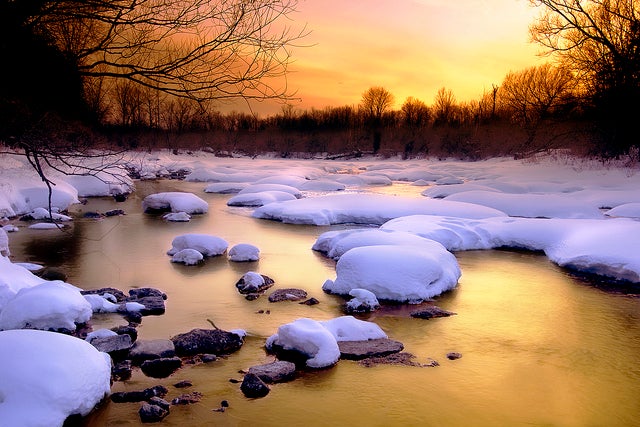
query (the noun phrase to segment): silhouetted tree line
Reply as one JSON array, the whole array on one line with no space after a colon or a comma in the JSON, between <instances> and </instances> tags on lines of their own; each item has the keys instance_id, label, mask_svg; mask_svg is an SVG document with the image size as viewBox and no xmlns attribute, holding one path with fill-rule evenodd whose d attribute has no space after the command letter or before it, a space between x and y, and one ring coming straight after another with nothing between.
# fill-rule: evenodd
<instances>
[{"instance_id":1,"label":"silhouetted tree line","mask_svg":"<svg viewBox=\"0 0 640 427\"><path fill-rule=\"evenodd\" d=\"M107 139L115 140L124 148L159 144L171 147L212 147L218 151L240 150L248 152L279 151L284 157L295 152L362 153L417 155L456 155L470 159L499 154L527 155L545 149L582 146L601 156L620 156L639 144L635 123L640 115L640 8L637 0L530 0L542 13L530 29L532 39L548 50L549 63L508 73L503 80L475 100L460 102L449 88L440 88L430 104L411 96L396 109L394 95L379 85L365 90L358 104L300 111L287 102L279 113L265 118L243 113L222 113L216 110L225 99L289 99L285 86L275 86L273 78L285 76L289 57L287 47L304 35L286 29L273 32L270 27L295 9L296 1L170 0L159 3L151 0L29 1L0 0L0 55L6 65L0 68L0 142L24 147L28 155L63 140L62 150L73 151L75 146L92 139L77 123L100 126Z\"/></svg>"}]
</instances>

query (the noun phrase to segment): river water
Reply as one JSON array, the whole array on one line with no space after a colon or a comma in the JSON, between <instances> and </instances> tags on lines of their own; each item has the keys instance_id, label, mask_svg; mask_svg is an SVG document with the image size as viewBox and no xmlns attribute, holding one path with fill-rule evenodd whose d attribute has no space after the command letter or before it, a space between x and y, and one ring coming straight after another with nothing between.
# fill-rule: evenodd
<instances>
[{"instance_id":1,"label":"river water","mask_svg":"<svg viewBox=\"0 0 640 427\"><path fill-rule=\"evenodd\" d=\"M226 207L228 196L202 193L203 184L174 181L140 182L137 191L124 204L98 198L72 208L73 215L122 207L128 215L97 220L78 218L67 232L23 229L9 236L14 261L32 261L64 269L69 282L86 289L110 286L124 290L151 285L168 294L166 315L145 317L138 330L140 339L166 338L196 328L210 328L209 319L222 329L244 328L249 334L241 351L211 363L184 367L167 379L149 379L137 370L129 381L113 383L112 391L140 390L160 383L170 388L166 400L192 390L204 394L201 402L187 406L174 406L161 425L172 426L634 426L640 425L640 298L601 290L555 266L542 254L492 250L455 253L463 272L458 288L436 299L437 306L458 314L447 318L424 320L409 317L412 306L388 307L363 318L377 323L391 338L402 342L418 363L439 362L439 367L387 366L365 367L353 361L341 361L332 369L303 373L290 383L273 385L269 395L261 399L246 399L233 379L243 378L239 370L274 360L263 349L265 339L283 324L304 316L321 321L342 315L342 298L322 293L321 284L328 278L335 279L335 263L310 249L321 232L341 227L296 226L250 218L250 209ZM231 263L224 257L213 258L198 266L173 265L166 253L174 236L186 233L205 233L220 236L232 244L252 243L261 249L261 260L254 263ZM160 217L141 213L141 202L145 195L162 191L190 191L210 202L209 214L194 217L190 223L166 223ZM265 297L249 302L235 290L235 282L247 271L257 271L275 279L275 288L295 287L304 289L321 304L309 306L289 302L269 303ZM84 421L85 426L139 426L138 405L106 403ZM94 315L95 328L127 324L119 315ZM408 193L418 189L393 185L376 191ZM176 389L172 385L187 378L194 386L188 389ZM212 411L225 399L231 405L224 413ZM463 358L453 361L446 359L447 352L460 352Z\"/></svg>"}]
</instances>

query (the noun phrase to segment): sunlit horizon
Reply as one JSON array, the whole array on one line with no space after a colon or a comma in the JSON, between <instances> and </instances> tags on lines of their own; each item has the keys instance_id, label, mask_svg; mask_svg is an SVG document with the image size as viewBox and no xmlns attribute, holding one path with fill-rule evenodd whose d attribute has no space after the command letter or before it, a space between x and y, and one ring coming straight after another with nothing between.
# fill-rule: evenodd
<instances>
[{"instance_id":1,"label":"sunlit horizon","mask_svg":"<svg viewBox=\"0 0 640 427\"><path fill-rule=\"evenodd\" d=\"M359 0L347 2L332 0L301 0L290 24L297 29L305 26L310 33L291 52L293 61L287 76L287 85L290 92L295 92L294 100L290 102L297 111L358 104L364 91L373 86L382 86L394 95L396 109L410 96L431 104L438 90L443 87L452 90L458 102L478 99L494 85L499 85L507 73L545 62L546 58L540 56L540 47L530 42L528 28L539 11L531 6L527 0L465 0L454 2L439 0L401 0L394 2L379 0ZM274 102L252 103L253 112L265 115L279 112L282 105Z\"/></svg>"}]
</instances>

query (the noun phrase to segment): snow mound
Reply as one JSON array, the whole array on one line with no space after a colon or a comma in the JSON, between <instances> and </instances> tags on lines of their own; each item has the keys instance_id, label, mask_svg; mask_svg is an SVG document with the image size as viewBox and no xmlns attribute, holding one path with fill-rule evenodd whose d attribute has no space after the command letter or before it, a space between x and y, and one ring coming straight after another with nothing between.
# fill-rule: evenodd
<instances>
[{"instance_id":1,"label":"snow mound","mask_svg":"<svg viewBox=\"0 0 640 427\"><path fill-rule=\"evenodd\" d=\"M331 231L321 234L311 249L325 253L327 257L337 260L346 252L351 249L356 247L380 245L394 245L419 246L424 250L441 250L442 246L441 244L408 232L383 229L355 229L343 231Z\"/></svg>"},{"instance_id":2,"label":"snow mound","mask_svg":"<svg viewBox=\"0 0 640 427\"><path fill-rule=\"evenodd\" d=\"M337 194L268 204L257 209L252 215L257 218L277 220L287 223L297 224L326 225L347 223L380 225L391 219L407 215L422 214L450 216L465 218L481 218L507 216L502 212L488 207L453 201L426 199L370 194Z\"/></svg>"},{"instance_id":3,"label":"snow mound","mask_svg":"<svg viewBox=\"0 0 640 427\"><path fill-rule=\"evenodd\" d=\"M292 200L296 200L296 197L291 193L280 191L262 191L262 192L238 194L230 198L227 202L227 206L234 206L257 207L266 205L271 203Z\"/></svg>"},{"instance_id":4,"label":"snow mound","mask_svg":"<svg viewBox=\"0 0 640 427\"><path fill-rule=\"evenodd\" d=\"M412 303L420 303L455 287L461 274L456 258L441 245L437 250L433 249L426 251L419 247L392 245L358 247L347 251L338 261L336 267L337 277L335 281L327 280L322 287L324 291L335 294L347 295L354 289L364 289L374 293L378 299Z\"/></svg>"},{"instance_id":5,"label":"snow mound","mask_svg":"<svg viewBox=\"0 0 640 427\"><path fill-rule=\"evenodd\" d=\"M610 217L619 217L636 218L640 218L640 203L628 203L617 206L604 214Z\"/></svg>"},{"instance_id":6,"label":"snow mound","mask_svg":"<svg viewBox=\"0 0 640 427\"><path fill-rule=\"evenodd\" d=\"M163 219L170 222L188 222L191 220L191 216L188 213L184 212L172 212L164 215L163 214Z\"/></svg>"},{"instance_id":7,"label":"snow mound","mask_svg":"<svg viewBox=\"0 0 640 427\"><path fill-rule=\"evenodd\" d=\"M194 249L187 248L179 251L172 256L171 262L178 263L182 263L186 265L196 265L203 261L204 257L202 253Z\"/></svg>"},{"instance_id":8,"label":"snow mound","mask_svg":"<svg viewBox=\"0 0 640 427\"><path fill-rule=\"evenodd\" d=\"M237 262L258 261L260 257L260 250L255 246L250 244L244 243L234 245L229 251L228 254L229 261Z\"/></svg>"},{"instance_id":9,"label":"snow mound","mask_svg":"<svg viewBox=\"0 0 640 427\"><path fill-rule=\"evenodd\" d=\"M205 214L208 210L208 203L192 193L180 192L164 192L149 195L143 199L142 208L144 212L157 211L164 211L169 210L172 212L185 212L191 214Z\"/></svg>"},{"instance_id":10,"label":"snow mound","mask_svg":"<svg viewBox=\"0 0 640 427\"><path fill-rule=\"evenodd\" d=\"M205 187L204 192L209 193L228 194L232 194L240 192L240 191L245 188L250 184L246 183L226 182L224 183L214 183L210 184Z\"/></svg>"},{"instance_id":11,"label":"snow mound","mask_svg":"<svg viewBox=\"0 0 640 427\"><path fill-rule=\"evenodd\" d=\"M267 349L271 349L274 344L287 350L295 350L308 356L310 358L306 361L306 365L312 368L323 368L331 366L338 362L340 355L340 351L336 339L332 333L319 322L306 318L301 318L279 327L277 333L268 338L266 344Z\"/></svg>"},{"instance_id":12,"label":"snow mound","mask_svg":"<svg viewBox=\"0 0 640 427\"><path fill-rule=\"evenodd\" d=\"M278 184L263 183L259 184L252 184L246 187L239 192L239 194L247 194L254 193L269 192L274 191L287 193L292 195L296 198L301 198L302 196L301 192L296 188L288 185Z\"/></svg>"},{"instance_id":13,"label":"snow mound","mask_svg":"<svg viewBox=\"0 0 640 427\"><path fill-rule=\"evenodd\" d=\"M105 353L100 352L90 344L80 339L57 333L33 330L12 330L0 332L0 413L0 423L4 426L39 427L62 426L67 417L74 414L87 415L104 398L110 393L111 365L110 357Z\"/></svg>"},{"instance_id":14,"label":"snow mound","mask_svg":"<svg viewBox=\"0 0 640 427\"><path fill-rule=\"evenodd\" d=\"M78 196L83 197L103 197L131 193L134 189L133 181L119 171L115 171L113 175L106 172L101 173L96 176L92 175L69 175L63 179L77 190Z\"/></svg>"},{"instance_id":15,"label":"snow mound","mask_svg":"<svg viewBox=\"0 0 640 427\"><path fill-rule=\"evenodd\" d=\"M172 242L172 248L166 253L171 256L172 256L185 249L193 249L199 252L206 257L211 257L221 255L228 249L228 242L220 237L204 234L184 234L174 238Z\"/></svg>"},{"instance_id":16,"label":"snow mound","mask_svg":"<svg viewBox=\"0 0 640 427\"><path fill-rule=\"evenodd\" d=\"M352 316L344 316L321 322L320 323L335 337L336 341L363 341L377 339L388 338L386 333L375 323L357 319Z\"/></svg>"},{"instance_id":17,"label":"snow mound","mask_svg":"<svg viewBox=\"0 0 640 427\"><path fill-rule=\"evenodd\" d=\"M4 256L0 256L0 312L2 312L7 302L11 299L23 288L33 287L45 281L39 277L38 277L22 266L12 263L9 259ZM3 234L0 231L0 236Z\"/></svg>"},{"instance_id":18,"label":"snow mound","mask_svg":"<svg viewBox=\"0 0 640 427\"><path fill-rule=\"evenodd\" d=\"M505 212L508 216L533 218L601 218L602 214L597 208L588 203L554 194L510 194L491 191L478 191L460 192L449 196L444 200L464 202L490 207Z\"/></svg>"},{"instance_id":19,"label":"snow mound","mask_svg":"<svg viewBox=\"0 0 640 427\"><path fill-rule=\"evenodd\" d=\"M14 297L7 302L0 314L0 330L31 328L46 330L55 330L64 329L72 331L76 329L76 323L86 323L91 317L93 312L91 304L83 297L77 288L61 281L42 282L34 287L26 287L19 290Z\"/></svg>"}]
</instances>

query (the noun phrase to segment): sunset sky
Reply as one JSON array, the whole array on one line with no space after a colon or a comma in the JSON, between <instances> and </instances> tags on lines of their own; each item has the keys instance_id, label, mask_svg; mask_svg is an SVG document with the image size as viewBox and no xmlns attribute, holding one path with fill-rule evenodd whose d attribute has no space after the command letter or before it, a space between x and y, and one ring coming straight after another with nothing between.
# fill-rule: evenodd
<instances>
[{"instance_id":1,"label":"sunset sky","mask_svg":"<svg viewBox=\"0 0 640 427\"><path fill-rule=\"evenodd\" d=\"M431 104L438 89L444 87L452 90L458 101L477 99L486 90L491 90L492 84L500 84L506 74L545 61L537 55L539 47L529 42L528 26L539 12L526 0L300 0L297 13L291 14L292 26L298 28L305 23L311 32L302 42L310 46L292 49L293 61L287 83L302 101L291 103L299 110L329 106L357 105L363 92L371 86L382 86L395 95L397 109L409 95ZM260 113L279 112L279 106L256 105L255 110Z\"/></svg>"}]
</instances>

